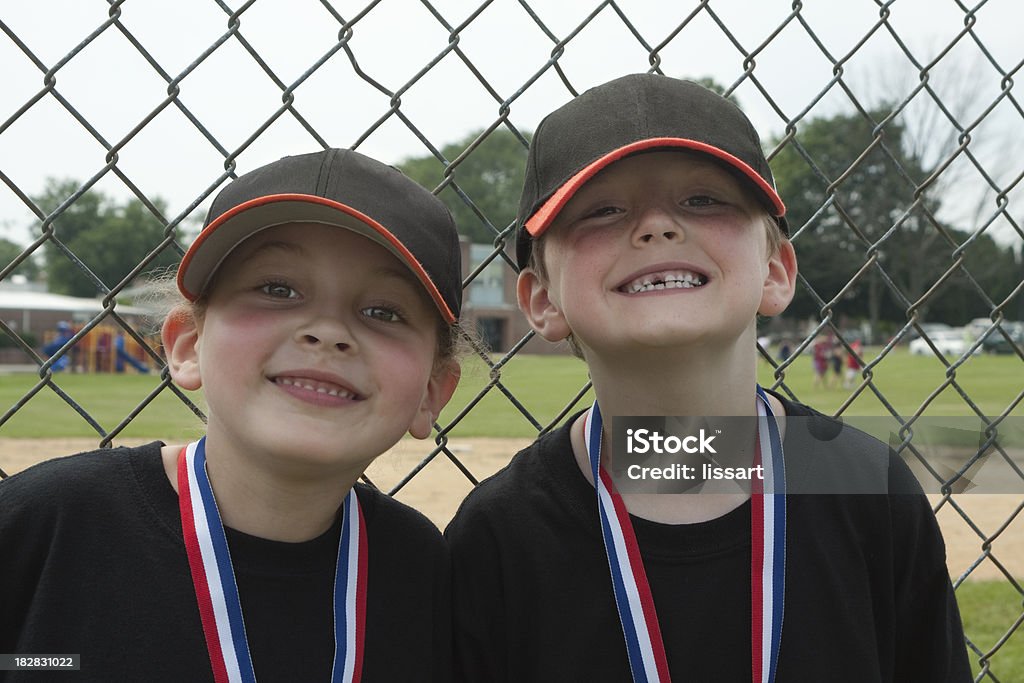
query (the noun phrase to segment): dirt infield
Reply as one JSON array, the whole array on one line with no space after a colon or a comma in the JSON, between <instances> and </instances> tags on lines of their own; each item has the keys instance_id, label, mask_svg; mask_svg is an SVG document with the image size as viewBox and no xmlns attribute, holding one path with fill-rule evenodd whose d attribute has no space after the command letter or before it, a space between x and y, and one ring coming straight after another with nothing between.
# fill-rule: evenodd
<instances>
[{"instance_id":1,"label":"dirt infield","mask_svg":"<svg viewBox=\"0 0 1024 683\"><path fill-rule=\"evenodd\" d=\"M443 529L472 485L458 468L446 457L440 456L431 461L395 497L420 510ZM10 475L45 459L95 448L96 439L20 439L0 438L0 467ZM529 443L526 439L471 438L454 440L448 446L466 467L479 479L490 475L505 465L511 455ZM981 556L983 539L950 504L946 504L938 511L937 516L946 541L949 570L954 579L961 575ZM1020 495L996 494L964 494L955 498L957 503L983 535L995 535L1022 503ZM381 489L391 489L418 463L426 449L422 442L405 440L376 461L367 474ZM1024 578L1024 513L1020 513L992 542L992 557L1012 575ZM1004 577L996 562L986 558L969 576L973 579L996 579ZM135 445L142 442L126 440L117 445ZM932 496L933 506L940 499Z\"/></svg>"}]
</instances>

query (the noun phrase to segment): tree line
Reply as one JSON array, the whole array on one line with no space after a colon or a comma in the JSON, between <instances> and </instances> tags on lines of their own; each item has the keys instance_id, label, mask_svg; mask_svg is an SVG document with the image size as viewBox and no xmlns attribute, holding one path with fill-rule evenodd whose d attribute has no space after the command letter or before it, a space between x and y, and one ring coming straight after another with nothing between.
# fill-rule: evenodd
<instances>
[{"instance_id":1,"label":"tree line","mask_svg":"<svg viewBox=\"0 0 1024 683\"><path fill-rule=\"evenodd\" d=\"M935 168L924 162L910 139L914 133L896 118L879 127L889 111L882 106L876 110L810 118L799 123L793 136L767 140L767 149L780 149L771 162L779 190L788 208L787 214L802 278L787 317L806 320L830 312L835 320L867 320L874 331L903 326L910 310L918 312L919 320L962 324L974 318L990 316L994 306L1007 302L1002 310L1007 318L1024 319L1024 297L1006 299L1021 286L1024 273L1020 253L999 243L975 225L949 225L938 217L951 189L933 179ZM451 209L460 231L475 243L494 243L514 221L523 179L529 137L499 127L485 136L477 131L438 150L446 163L431 155L408 158L397 166L409 176L438 195ZM164 238L165 224L137 198L119 203L99 192L89 190L68 207L54 220L55 235L109 288L122 281ZM54 245L46 244L40 258L27 260L18 270L34 280L45 276L50 291L81 296L96 296L97 285ZM43 193L33 200L49 214L80 187L74 180L50 180ZM10 263L21 251L20 246L0 239L0 264ZM167 248L150 265L156 269L172 265L179 259L176 250ZM158 198L152 202L162 214L165 203Z\"/></svg>"},{"instance_id":2,"label":"tree line","mask_svg":"<svg viewBox=\"0 0 1024 683\"><path fill-rule=\"evenodd\" d=\"M99 191L89 189L57 215L52 222L53 235L91 271L108 291L120 283L165 239L165 223L137 198L118 201ZM49 292L81 297L93 297L103 294L104 290L55 244L47 242L34 255L21 263L11 274L21 274L33 281L45 280ZM47 181L43 191L31 199L44 214L50 215L81 187L76 180L51 178ZM145 269L146 274L175 266L180 259L179 253L169 245ZM6 266L22 253L23 247L3 238L0 242L0 264ZM150 202L160 214L165 213L166 203L159 197ZM38 233L41 224L36 224L33 231Z\"/></svg>"}]
</instances>

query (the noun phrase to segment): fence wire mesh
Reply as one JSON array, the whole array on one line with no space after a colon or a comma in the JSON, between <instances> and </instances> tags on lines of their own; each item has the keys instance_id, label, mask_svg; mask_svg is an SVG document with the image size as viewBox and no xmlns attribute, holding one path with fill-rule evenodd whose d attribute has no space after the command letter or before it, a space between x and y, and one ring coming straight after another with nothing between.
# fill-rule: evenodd
<instances>
[{"instance_id":1,"label":"fence wire mesh","mask_svg":"<svg viewBox=\"0 0 1024 683\"><path fill-rule=\"evenodd\" d=\"M900 449L920 457L911 433L915 422L948 405L994 429L1022 410L1024 367L1024 279L1021 266L1024 111L1014 87L1024 52L997 44L991 31L1020 13L1011 2L940 2L859 0L838 23L827 8L776 1L756 9L739 2L646 3L632 2L551 3L388 0L306 3L285 9L271 0L185 2L166 5L110 1L59 5L33 14L0 12L3 103L0 107L0 173L4 229L27 226L28 236L8 258L0 253L0 284L13 284L32 262L43 262L51 283L61 267L99 292L98 304L50 355L20 318L5 310L0 337L36 378L0 417L0 430L42 399L58 398L102 447L119 444L142 414L166 410L168 397L184 406L200 431L202 410L161 371L130 411L113 419L80 400L74 373L60 370L101 328L125 335L144 364L163 368L162 353L127 301L149 269L180 256L214 194L230 179L282 155L327 146L353 147L386 159L422 157L435 164L430 188L458 205L476 240L489 246L466 268L467 310L473 315L472 289L487 277L512 278L512 217L472 183L472 165L499 138L512 139L521 165L531 130L545 112L595 84L635 70L698 78L708 72L749 112L762 133L791 215L791 234L801 262L799 327L766 328L766 340L790 336L788 357L760 348L773 388L801 401L810 391L792 379L827 336L862 362L833 411L843 416L859 403L902 424ZM472 357L481 386L444 412L433 442L404 444L415 464L370 478L397 496L445 462L465 479L455 498L491 471L454 443L482 404L498 405L503 424L525 424L532 435L548 430L581 407L589 386L567 382L557 410L540 409L509 379L536 339L524 332ZM1024 625L1021 559L1002 554L1020 550L1024 497L1007 495L998 519L977 519L954 474L933 472L943 492L932 498L938 515L973 537L970 559L950 568L957 588L981 575L1001 583L1008 616L995 633L966 631L979 680L1011 681L1000 660ZM135 266L111 276L94 249L87 254L61 228L95 191L136 201L157 225ZM894 401L886 373L903 363L907 340L918 335L942 370L913 405ZM974 316L974 336L951 352L928 324L955 299ZM1010 394L981 397L971 372L981 351L1003 349L998 375L1016 377ZM852 130L846 144L821 147L821 121ZM42 175L79 178L42 199ZM17 441L7 440L0 468L13 469ZM917 40L925 15L933 31L927 48ZM814 268L825 252L845 255L825 268ZM784 177L802 178L804 184L787 188ZM873 353L863 353L857 339L872 343Z\"/></svg>"}]
</instances>

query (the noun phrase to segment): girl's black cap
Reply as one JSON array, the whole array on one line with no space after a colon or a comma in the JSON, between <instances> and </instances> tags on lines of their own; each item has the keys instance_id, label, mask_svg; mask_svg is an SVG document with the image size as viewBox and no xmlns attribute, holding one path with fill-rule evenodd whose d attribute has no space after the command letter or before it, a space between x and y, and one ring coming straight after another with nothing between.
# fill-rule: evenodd
<instances>
[{"instance_id":1,"label":"girl's black cap","mask_svg":"<svg viewBox=\"0 0 1024 683\"><path fill-rule=\"evenodd\" d=\"M646 151L673 149L703 153L742 177L788 236L784 205L775 188L774 180L755 129L740 109L730 101L698 83L652 74L631 74L590 89L548 115L537 128L530 145L524 185L517 218L517 265L526 267L534 239L541 235L579 188L606 166L627 156Z\"/></svg>"},{"instance_id":2,"label":"girl's black cap","mask_svg":"<svg viewBox=\"0 0 1024 683\"><path fill-rule=\"evenodd\" d=\"M319 152L286 157L241 176L225 187L213 201L203 229L188 250L179 267L177 277L178 288L189 301L195 301L203 292L217 268L237 245L262 230L287 223L308 222L330 225L354 231L382 245L403 262L422 284L446 321L453 322L459 318L462 297L460 240L450 211L438 198L394 168L352 150L328 149Z\"/></svg>"}]
</instances>

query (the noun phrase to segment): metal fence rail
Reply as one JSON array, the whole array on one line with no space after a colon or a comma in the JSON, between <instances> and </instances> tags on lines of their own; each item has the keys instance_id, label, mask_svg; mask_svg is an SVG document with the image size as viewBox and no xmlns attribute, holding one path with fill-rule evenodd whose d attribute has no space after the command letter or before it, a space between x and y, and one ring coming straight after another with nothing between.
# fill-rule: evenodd
<instances>
[{"instance_id":1,"label":"metal fence rail","mask_svg":"<svg viewBox=\"0 0 1024 683\"><path fill-rule=\"evenodd\" d=\"M435 157L443 169L434 192L452 191L486 230L494 250L465 277L467 288L493 263L513 273L511 216L490 214L460 182L460 171L494 135L511 134L524 148L540 114L597 83L633 70L696 77L711 63L728 93L758 112L754 122L777 131L768 150L774 163L800 163L815 184L791 230L798 255L828 242L856 258L839 289L808 273L798 284L813 311L786 360L760 350L775 367L775 388L799 400L786 375L795 363L806 362L816 338L831 332L850 353L849 303L853 294L871 288L902 311L900 323L880 338L880 352L862 367L838 414L860 399L871 398L904 426L900 448L919 456L910 431L941 395L957 394L964 410L993 428L1020 411L1024 388L995 410L974 400L962 372L986 339L1004 338L1016 371L1024 378L1024 345L1009 322L1024 317L1022 166L1013 141L1024 138L1024 112L1016 85L1024 55L992 49L985 32L1008 5L986 0L971 6L957 0L933 3L940 36L928 51L916 45L900 12L912 0L860 0L862 23L840 40L811 3L774 1L755 11L772 19L756 26L744 14L750 4L720 1L665 3L656 22L649 21L650 8L627 0L583 3L557 14L543 1L427 2L310 3L302 10L317 18L301 29L334 38L293 45L303 63L286 62L266 38L267 0L186 2L177 13L193 13L188 34L206 36L192 51L171 57L152 26L137 21L144 7L121 0L74 9L77 41L57 49L0 11L4 71L22 73L21 86L0 76L0 178L7 207L32 213L30 241L9 264L0 258L0 286L46 249L79 269L102 295L102 306L60 350L46 358L12 321L0 319L0 335L37 365L38 382L0 416L0 428L40 395L56 394L95 432L98 446L109 446L160 394L173 394L198 416L202 413L164 374L138 406L113 424L96 420L64 387L54 365L99 325L120 328L160 368L162 356L117 299L163 256L182 253L177 240L195 228L211 198L231 178L282 154L330 146L355 147L374 155L389 152L388 139L401 138L411 145L406 155ZM59 221L91 191L110 187L140 202L164 229L145 257L121 281L107 281L64 241ZM945 298L953 281L972 306L981 306L988 321L966 352L948 357L931 348L945 366L944 379L910 412L893 405L875 379L909 336L922 332L927 312ZM1024 587L999 556L1002 540L1023 532L1024 497L996 528L982 527L967 513L955 481L948 481L935 507L953 509L977 537L977 558L956 577L957 588L982 565L992 566L1017 598L1012 617L994 641L967 633L982 680L1000 681L1000 653L1024 628ZM551 428L577 407L588 387L565 387L565 407L552 419L537 417L502 380L530 339L528 334L500 354L479 353L490 380L438 430L416 466L398 480L390 493L400 491L436 458L448 459L475 485L474 464L449 448L465 419L485 397L501 394L512 420L526 420L538 433ZM153 184L155 160L140 161L136 149L156 149L172 158L177 141L148 139L172 119L205 154L188 166L188 196L166 203L154 199L171 189ZM110 126L84 93L117 85L119 64L98 65L92 54L114 43L133 72L146 74L149 90L135 98L130 121ZM814 119L842 111L869 132L864 144L837 161L827 161L803 134ZM81 177L53 208L40 204L37 178L10 154L24 143L49 156L50 175ZM898 200L879 218L866 218L863 198L848 190L854 178L873 162L892 171L887 180ZM254 113L226 98L215 106L194 96L193 84L214 78L229 86L242 72L247 82L259 82L265 106ZM879 95L867 85L861 59L882 41L912 79ZM1010 284L994 291L979 257L993 237L1018 254ZM62 168L63 154L46 143L52 116L54 131L74 129L90 152L76 168ZM360 40L414 10L418 40L386 44L387 66L379 44ZM453 156L442 151L454 136L438 132L430 108L478 132ZM500 42L481 46L480 37L495 15L509 22ZM696 69L688 43L711 35L717 42ZM906 276L907 239L919 245L923 269ZM972 208L955 216L937 210L940 193ZM372 104L355 113L345 103L348 88ZM814 82L794 96L779 74ZM346 85L325 100L311 96L335 81ZM593 42L622 57L603 61ZM787 61L778 51L798 45L798 57ZM455 71L460 74L457 89L443 91ZM968 102L954 92L972 83ZM225 128L224 113L242 122ZM516 64L503 71L494 65L502 60ZM962 76L950 89L950 73Z\"/></svg>"}]
</instances>

